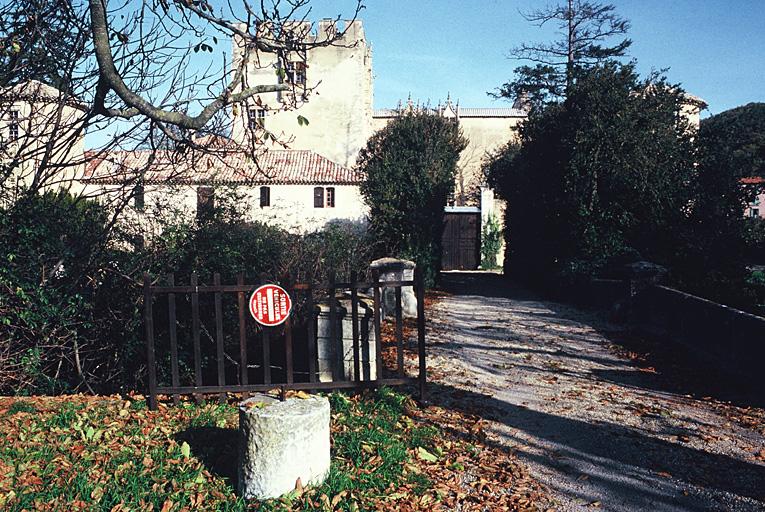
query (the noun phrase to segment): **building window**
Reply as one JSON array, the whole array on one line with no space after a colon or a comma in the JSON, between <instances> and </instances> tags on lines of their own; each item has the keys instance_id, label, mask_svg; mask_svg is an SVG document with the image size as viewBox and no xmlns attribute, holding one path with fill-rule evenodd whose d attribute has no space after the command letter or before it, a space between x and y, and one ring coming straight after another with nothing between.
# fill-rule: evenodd
<instances>
[{"instance_id":1,"label":"building window","mask_svg":"<svg viewBox=\"0 0 765 512\"><path fill-rule=\"evenodd\" d=\"M9 113L10 119L8 126L9 135L8 133L9 141L12 142L18 140L20 135L19 111L15 110L11 110Z\"/></svg>"},{"instance_id":2,"label":"building window","mask_svg":"<svg viewBox=\"0 0 765 512\"><path fill-rule=\"evenodd\" d=\"M260 189L260 207L262 208L266 207L270 207L271 204L270 199L270 187L266 186L262 186Z\"/></svg>"},{"instance_id":3,"label":"building window","mask_svg":"<svg viewBox=\"0 0 765 512\"><path fill-rule=\"evenodd\" d=\"M750 211L750 217L755 218L759 217L759 209L757 208L751 208Z\"/></svg>"},{"instance_id":4,"label":"building window","mask_svg":"<svg viewBox=\"0 0 765 512\"><path fill-rule=\"evenodd\" d=\"M287 77L289 82L295 85L305 85L306 81L306 64L300 61L294 62L289 60L286 64L286 69Z\"/></svg>"},{"instance_id":5,"label":"building window","mask_svg":"<svg viewBox=\"0 0 765 512\"><path fill-rule=\"evenodd\" d=\"M145 191L143 183L141 182L136 184L134 191L134 206L136 210L143 211L145 207Z\"/></svg>"},{"instance_id":6,"label":"building window","mask_svg":"<svg viewBox=\"0 0 765 512\"><path fill-rule=\"evenodd\" d=\"M325 208L323 207L331 208L335 207L335 187L327 187L326 189L323 187L314 187L314 207L317 208Z\"/></svg>"},{"instance_id":7,"label":"building window","mask_svg":"<svg viewBox=\"0 0 765 512\"><path fill-rule=\"evenodd\" d=\"M265 109L253 108L249 109L248 122L248 127L252 130L265 128L265 120L267 113Z\"/></svg>"},{"instance_id":8,"label":"building window","mask_svg":"<svg viewBox=\"0 0 765 512\"><path fill-rule=\"evenodd\" d=\"M214 189L211 187L199 187L197 190L197 220L203 220L208 219L212 216L214 209Z\"/></svg>"}]
</instances>

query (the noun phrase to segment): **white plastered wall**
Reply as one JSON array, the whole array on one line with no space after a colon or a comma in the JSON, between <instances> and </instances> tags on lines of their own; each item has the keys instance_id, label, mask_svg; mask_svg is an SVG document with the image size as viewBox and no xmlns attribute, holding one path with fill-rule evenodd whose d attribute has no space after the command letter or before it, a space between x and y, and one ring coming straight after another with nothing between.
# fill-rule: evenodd
<instances>
[{"instance_id":1,"label":"white plastered wall","mask_svg":"<svg viewBox=\"0 0 765 512\"><path fill-rule=\"evenodd\" d=\"M279 227L294 233L303 233L323 229L328 223L339 222L365 223L368 210L361 195L359 187L356 185L270 185L270 207L260 207L260 185L230 187L224 186L214 187L217 198L229 192L240 197L241 205L249 214L249 220L262 222ZM158 211L169 219L180 215L190 220L196 214L198 185L161 186L157 185L146 185L144 194L145 202L144 213L137 212L131 204L127 209L126 218L141 221L144 216L155 215ZM332 187L335 191L335 207L314 208L314 189L317 186L325 188ZM129 191L117 186L86 185L86 191L92 195L108 194L113 199Z\"/></svg>"}]
</instances>

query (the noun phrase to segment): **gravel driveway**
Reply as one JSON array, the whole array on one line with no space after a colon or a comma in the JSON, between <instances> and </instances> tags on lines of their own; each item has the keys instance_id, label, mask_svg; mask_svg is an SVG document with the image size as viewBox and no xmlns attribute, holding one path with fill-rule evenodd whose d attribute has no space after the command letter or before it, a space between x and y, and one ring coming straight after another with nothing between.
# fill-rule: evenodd
<instances>
[{"instance_id":1,"label":"gravel driveway","mask_svg":"<svg viewBox=\"0 0 765 512\"><path fill-rule=\"evenodd\" d=\"M694 398L677 390L667 391L666 376L635 358L630 359L618 344L620 329L581 310L540 299L508 284L500 275L476 273L444 273L445 294L429 310L428 356L431 375L430 398L436 404L459 408L486 418L489 438L514 451L535 478L550 491L550 508L561 510L630 510L663 511L698 510L765 510L765 416L761 409L740 407L709 398Z\"/></svg>"}]
</instances>

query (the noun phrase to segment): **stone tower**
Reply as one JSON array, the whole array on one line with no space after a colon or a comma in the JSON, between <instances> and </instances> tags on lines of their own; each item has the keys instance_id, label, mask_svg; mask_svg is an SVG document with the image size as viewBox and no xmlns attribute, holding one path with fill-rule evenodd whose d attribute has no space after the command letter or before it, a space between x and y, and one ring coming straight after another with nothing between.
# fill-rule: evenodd
<instances>
[{"instance_id":1,"label":"stone tower","mask_svg":"<svg viewBox=\"0 0 765 512\"><path fill-rule=\"evenodd\" d=\"M372 132L372 110L373 98L371 49L367 43L362 22L356 20L343 23L346 29L344 35L331 45L312 48L303 55L296 55L294 60L280 65L275 55L259 53L255 62L254 53L250 55L246 80L248 85L277 84L285 73L295 73L295 92L261 94L259 105L252 103L246 111L234 110L232 137L238 141L244 140L248 125L255 122L261 123L264 128L289 144L289 149L309 149L342 165L352 166ZM307 42L320 41L329 34L340 33L342 27L333 20L323 20L318 23L316 32L312 32L310 23L295 25L304 30ZM233 65L239 64L245 49L241 38L235 37L233 41ZM298 94L297 109L285 110L283 106L291 104L291 94ZM308 125L298 123L298 115L308 120Z\"/></svg>"}]
</instances>

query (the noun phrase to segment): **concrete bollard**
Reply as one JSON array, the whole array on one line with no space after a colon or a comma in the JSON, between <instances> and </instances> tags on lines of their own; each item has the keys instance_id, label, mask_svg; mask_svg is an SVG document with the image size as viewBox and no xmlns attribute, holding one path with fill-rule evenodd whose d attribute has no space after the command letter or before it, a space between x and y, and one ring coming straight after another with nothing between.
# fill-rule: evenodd
<instances>
[{"instance_id":1,"label":"concrete bollard","mask_svg":"<svg viewBox=\"0 0 765 512\"><path fill-rule=\"evenodd\" d=\"M320 485L330 469L330 407L327 397L312 396L304 399L295 397L283 401L264 395L257 395L239 404L239 452L238 485L240 495L246 499L265 499L278 497L293 490L299 477L302 485Z\"/></svg>"}]
</instances>

